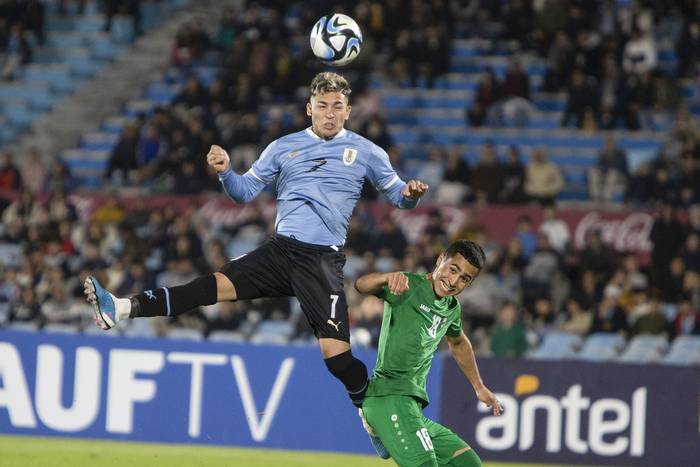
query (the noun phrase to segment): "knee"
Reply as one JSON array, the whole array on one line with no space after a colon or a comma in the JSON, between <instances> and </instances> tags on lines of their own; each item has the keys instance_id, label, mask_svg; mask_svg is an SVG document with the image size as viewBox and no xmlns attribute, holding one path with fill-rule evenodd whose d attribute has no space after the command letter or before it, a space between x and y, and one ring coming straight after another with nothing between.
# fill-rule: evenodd
<instances>
[{"instance_id":1,"label":"knee","mask_svg":"<svg viewBox=\"0 0 700 467\"><path fill-rule=\"evenodd\" d=\"M237 300L237 295L235 286L227 276L219 272L212 273L216 280L217 298L217 302L226 301L233 301Z\"/></svg>"},{"instance_id":2,"label":"knee","mask_svg":"<svg viewBox=\"0 0 700 467\"><path fill-rule=\"evenodd\" d=\"M466 447L457 451L456 451L453 457L448 464L449 467L481 467L482 465L481 461L478 455L470 447Z\"/></svg>"}]
</instances>

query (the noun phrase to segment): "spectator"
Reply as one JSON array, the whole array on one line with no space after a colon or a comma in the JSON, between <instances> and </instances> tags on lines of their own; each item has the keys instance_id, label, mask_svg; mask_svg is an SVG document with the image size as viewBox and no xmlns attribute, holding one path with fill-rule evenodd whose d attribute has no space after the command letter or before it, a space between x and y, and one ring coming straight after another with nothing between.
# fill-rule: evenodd
<instances>
[{"instance_id":1,"label":"spectator","mask_svg":"<svg viewBox=\"0 0 700 467\"><path fill-rule=\"evenodd\" d=\"M537 234L533 228L532 220L528 215L524 215L519 217L516 229L515 237L519 240L522 247L522 252L524 256L528 261L537 248L538 240Z\"/></svg>"},{"instance_id":2,"label":"spectator","mask_svg":"<svg viewBox=\"0 0 700 467\"><path fill-rule=\"evenodd\" d=\"M514 58L510 62L504 80L502 87L502 93L504 98L519 97L528 100L530 99L530 89L529 78L518 59Z\"/></svg>"},{"instance_id":3,"label":"spectator","mask_svg":"<svg viewBox=\"0 0 700 467\"><path fill-rule=\"evenodd\" d=\"M566 106L561 124L564 127L568 126L573 116L577 127L582 127L586 109L592 109L596 115L599 111L599 96L594 84L588 81L582 70L576 69L572 74L570 82L567 91L568 94Z\"/></svg>"},{"instance_id":4,"label":"spectator","mask_svg":"<svg viewBox=\"0 0 700 467\"><path fill-rule=\"evenodd\" d=\"M592 199L596 201L605 201L609 202L614 200L616 194L624 193L627 185L628 173L627 162L625 153L616 144L615 140L611 135L607 135L605 139L604 146L598 157L597 165L589 170L589 192Z\"/></svg>"},{"instance_id":5,"label":"spectator","mask_svg":"<svg viewBox=\"0 0 700 467\"><path fill-rule=\"evenodd\" d=\"M490 106L501 99L503 95L502 87L493 70L489 67L487 67L481 77L477 87L475 103L478 103L484 110L487 113Z\"/></svg>"},{"instance_id":6,"label":"spectator","mask_svg":"<svg viewBox=\"0 0 700 467\"><path fill-rule=\"evenodd\" d=\"M591 271L594 275L596 285L605 283L612 274L614 270L614 253L603 241L601 231L594 229L586 233L586 242L580 255L579 264L579 268L583 271Z\"/></svg>"},{"instance_id":7,"label":"spectator","mask_svg":"<svg viewBox=\"0 0 700 467\"><path fill-rule=\"evenodd\" d=\"M525 169L520 159L520 153L516 146L510 146L507 152L505 165L502 166L503 187L498 196L499 201L511 204L520 204L526 201L524 190L525 176Z\"/></svg>"},{"instance_id":8,"label":"spectator","mask_svg":"<svg viewBox=\"0 0 700 467\"><path fill-rule=\"evenodd\" d=\"M565 332L576 334L580 336L584 336L588 334L591 328L592 322L592 315L591 310L583 309L578 301L573 298L569 298L566 302L565 308L566 312L566 318L558 326L558 330Z\"/></svg>"},{"instance_id":9,"label":"spectator","mask_svg":"<svg viewBox=\"0 0 700 467\"><path fill-rule=\"evenodd\" d=\"M16 23L9 27L11 29L4 45L4 53L0 54L0 79L5 80L10 80L15 78L16 73L20 66L29 62L32 56L32 50L26 38L22 23Z\"/></svg>"},{"instance_id":10,"label":"spectator","mask_svg":"<svg viewBox=\"0 0 700 467\"><path fill-rule=\"evenodd\" d=\"M544 221L539 225L539 234L547 237L549 243L556 252L560 254L564 254L569 246L571 236L568 224L563 220L557 217L557 213L554 206L546 206L543 210Z\"/></svg>"},{"instance_id":11,"label":"spectator","mask_svg":"<svg viewBox=\"0 0 700 467\"><path fill-rule=\"evenodd\" d=\"M677 255L684 242L684 232L682 227L676 216L675 207L671 204L666 203L661 205L658 215L653 225L649 235L649 239L652 244L651 280L652 286L661 287L670 265L672 258Z\"/></svg>"},{"instance_id":12,"label":"spectator","mask_svg":"<svg viewBox=\"0 0 700 467\"><path fill-rule=\"evenodd\" d=\"M494 144L489 141L483 147L480 159L474 170L472 187L474 191L477 202L493 202L496 200L501 188L502 179L501 166L496 157L496 149Z\"/></svg>"},{"instance_id":13,"label":"spectator","mask_svg":"<svg viewBox=\"0 0 700 467\"><path fill-rule=\"evenodd\" d=\"M19 169L15 164L12 152L6 151L2 155L2 161L0 164L0 191L4 190L11 191L19 191L23 186L23 180Z\"/></svg>"},{"instance_id":14,"label":"spectator","mask_svg":"<svg viewBox=\"0 0 700 467\"><path fill-rule=\"evenodd\" d=\"M657 61L657 54L655 41L651 33L644 34L638 30L633 31L631 39L625 44L622 63L624 71L628 73L641 74L651 71L656 67Z\"/></svg>"},{"instance_id":15,"label":"spectator","mask_svg":"<svg viewBox=\"0 0 700 467\"><path fill-rule=\"evenodd\" d=\"M543 205L552 205L564 186L564 181L561 173L558 167L554 164L548 161L544 150L538 148L533 152L532 159L526 168L525 179L525 192L531 201L537 202Z\"/></svg>"},{"instance_id":16,"label":"spectator","mask_svg":"<svg viewBox=\"0 0 700 467\"><path fill-rule=\"evenodd\" d=\"M700 63L700 18L696 17L686 23L681 37L677 44L678 64L678 72L681 77L692 77L697 76L698 70L698 66Z\"/></svg>"},{"instance_id":17,"label":"spectator","mask_svg":"<svg viewBox=\"0 0 700 467\"><path fill-rule=\"evenodd\" d=\"M670 324L667 320L658 301L651 300L649 312L640 317L634 324L632 328L632 334L644 334L659 335L667 332Z\"/></svg>"},{"instance_id":18,"label":"spectator","mask_svg":"<svg viewBox=\"0 0 700 467\"><path fill-rule=\"evenodd\" d=\"M29 152L28 158L23 165L21 171L21 178L26 189L34 193L38 193L43 191L47 176L45 165L37 148L31 148Z\"/></svg>"},{"instance_id":19,"label":"spectator","mask_svg":"<svg viewBox=\"0 0 700 467\"><path fill-rule=\"evenodd\" d=\"M679 336L684 335L700 335L700 310L694 309L691 301L687 298L684 298L678 303L676 316L670 324L669 329L669 335L672 340Z\"/></svg>"},{"instance_id":20,"label":"spectator","mask_svg":"<svg viewBox=\"0 0 700 467\"><path fill-rule=\"evenodd\" d=\"M133 124L129 124L124 127L120 140L114 148L110 156L105 176L106 180L115 181L119 184L131 180L134 175L134 171L138 168L137 154L138 142L138 128ZM112 177L117 172L117 179Z\"/></svg>"},{"instance_id":21,"label":"spectator","mask_svg":"<svg viewBox=\"0 0 700 467\"><path fill-rule=\"evenodd\" d=\"M671 261L667 270L662 276L660 287L661 293L661 299L666 303L676 303L683 295L683 279L686 271L686 267L681 257L674 257Z\"/></svg>"},{"instance_id":22,"label":"spectator","mask_svg":"<svg viewBox=\"0 0 700 467\"><path fill-rule=\"evenodd\" d=\"M525 328L520 321L518 308L513 303L506 303L502 307L497 316L497 321L493 328L491 333L490 348L494 355L500 357L519 357L523 355L527 349L527 341Z\"/></svg>"},{"instance_id":23,"label":"spectator","mask_svg":"<svg viewBox=\"0 0 700 467\"><path fill-rule=\"evenodd\" d=\"M450 149L447 153L447 158L445 162L443 178L442 182L438 184L436 199L437 203L445 203L456 204L465 200L471 190L469 185L472 179L471 169L463 157L460 151L456 149Z\"/></svg>"},{"instance_id":24,"label":"spectator","mask_svg":"<svg viewBox=\"0 0 700 467\"><path fill-rule=\"evenodd\" d=\"M609 333L621 333L626 334L628 330L628 325L626 316L623 310L617 304L617 298L610 296L603 298L599 303L596 308L590 333L604 332Z\"/></svg>"}]
</instances>

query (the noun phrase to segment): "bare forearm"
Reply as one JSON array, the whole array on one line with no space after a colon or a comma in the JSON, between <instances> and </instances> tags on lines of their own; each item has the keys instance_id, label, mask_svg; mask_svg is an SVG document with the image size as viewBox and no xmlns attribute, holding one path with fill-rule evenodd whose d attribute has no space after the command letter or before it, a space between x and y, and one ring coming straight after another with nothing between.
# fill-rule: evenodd
<instances>
[{"instance_id":1,"label":"bare forearm","mask_svg":"<svg viewBox=\"0 0 700 467\"><path fill-rule=\"evenodd\" d=\"M477 366L472 346L469 340L466 337L455 344L450 343L450 350L453 357L462 371L468 379L475 390L477 390L484 385Z\"/></svg>"},{"instance_id":2,"label":"bare forearm","mask_svg":"<svg viewBox=\"0 0 700 467\"><path fill-rule=\"evenodd\" d=\"M360 276L355 282L355 287L357 291L363 294L369 294L376 295L380 293L385 285L388 283L388 273L383 273L375 272Z\"/></svg>"}]
</instances>

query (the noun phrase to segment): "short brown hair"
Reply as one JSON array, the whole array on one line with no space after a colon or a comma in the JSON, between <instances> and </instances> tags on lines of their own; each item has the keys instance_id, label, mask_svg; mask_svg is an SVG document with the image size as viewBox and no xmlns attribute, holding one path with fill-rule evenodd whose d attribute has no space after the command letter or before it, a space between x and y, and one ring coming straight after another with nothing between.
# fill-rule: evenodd
<instances>
[{"instance_id":1,"label":"short brown hair","mask_svg":"<svg viewBox=\"0 0 700 467\"><path fill-rule=\"evenodd\" d=\"M331 92L339 92L349 99L349 96L352 91L348 82L343 76L333 72L321 72L315 76L310 85L310 96L317 96L315 95Z\"/></svg>"}]
</instances>

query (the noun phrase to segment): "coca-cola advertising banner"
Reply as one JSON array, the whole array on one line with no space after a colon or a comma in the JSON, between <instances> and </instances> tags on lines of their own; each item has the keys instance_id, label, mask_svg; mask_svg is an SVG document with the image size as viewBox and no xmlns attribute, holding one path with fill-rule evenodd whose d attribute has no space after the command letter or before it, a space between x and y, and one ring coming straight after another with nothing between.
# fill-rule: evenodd
<instances>
[{"instance_id":1,"label":"coca-cola advertising banner","mask_svg":"<svg viewBox=\"0 0 700 467\"><path fill-rule=\"evenodd\" d=\"M488 239L504 244L511 238L516 231L519 219L523 216L530 217L535 231L543 220L542 210L536 207L524 206L454 206L420 205L414 210L401 210L383 202L361 203L356 210L367 210L376 221L388 216L397 223L410 241L417 239L423 232L427 225L430 213L437 210L442 218L442 225L450 235L454 235L467 225L482 230ZM586 233L593 229L599 229L605 242L618 251L638 253L642 259L646 258L651 250L649 235L654 219L652 212L626 210L606 211L583 208L565 208L557 211L557 217L565 221L569 228L574 248L579 249L584 245ZM235 203L226 197L215 195L192 197L166 195L145 198L135 197L121 197L120 201L126 210L140 209L171 208L182 214L196 214L211 223L232 226L244 223L260 216L269 221L275 217L275 203L266 195L251 203L243 205ZM106 201L106 196L72 195L71 199L83 215L88 215Z\"/></svg>"},{"instance_id":2,"label":"coca-cola advertising banner","mask_svg":"<svg viewBox=\"0 0 700 467\"><path fill-rule=\"evenodd\" d=\"M443 365L442 400L440 421L465 439L484 460L565 464L689 467L700 465L699 399L700 391L700 373L695 368L658 365L630 365L611 363L605 364L571 361L548 362L516 359L480 358L479 363L482 376L487 386L494 392L504 408L504 414L496 416L474 397L474 393L464 375L452 359L445 359Z\"/></svg>"}]
</instances>

